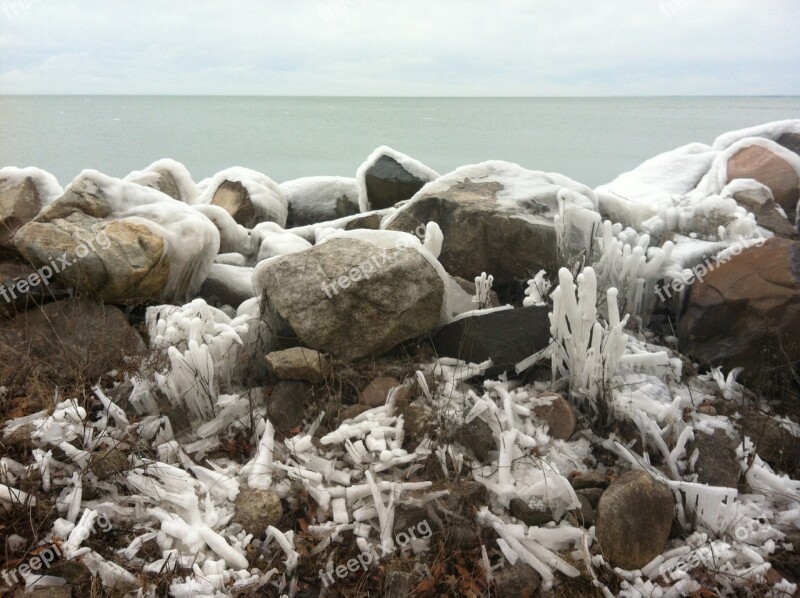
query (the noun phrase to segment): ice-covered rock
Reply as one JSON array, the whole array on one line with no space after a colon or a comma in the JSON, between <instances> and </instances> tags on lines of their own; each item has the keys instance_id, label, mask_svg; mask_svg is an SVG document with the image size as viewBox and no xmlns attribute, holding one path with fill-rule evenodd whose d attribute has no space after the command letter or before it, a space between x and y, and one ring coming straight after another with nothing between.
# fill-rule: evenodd
<instances>
[{"instance_id":1,"label":"ice-covered rock","mask_svg":"<svg viewBox=\"0 0 800 598\"><path fill-rule=\"evenodd\" d=\"M6 167L0 169L0 256L6 254L17 255L13 239L14 235L19 228L34 218L42 208L50 204L62 195L63 191L54 176L42 170L35 168L24 168Z\"/></svg>"},{"instance_id":2,"label":"ice-covered rock","mask_svg":"<svg viewBox=\"0 0 800 598\"><path fill-rule=\"evenodd\" d=\"M228 211L218 205L196 204L194 208L209 219L216 226L220 236L219 254L238 253L246 257L251 256L258 248L251 239L249 230L235 221Z\"/></svg>"},{"instance_id":3,"label":"ice-covered rock","mask_svg":"<svg viewBox=\"0 0 800 598\"><path fill-rule=\"evenodd\" d=\"M202 190L197 203L216 205L222 207L231 214L237 223L249 228L263 222L275 222L282 227L286 226L288 211L288 203L282 190L273 180L261 173L243 167L233 167L218 173L210 179L202 182Z\"/></svg>"},{"instance_id":4,"label":"ice-covered rock","mask_svg":"<svg viewBox=\"0 0 800 598\"><path fill-rule=\"evenodd\" d=\"M210 221L191 207L176 201L160 192L134 183L112 178L95 171L86 170L70 185L63 196L41 211L37 217L18 231L14 238L18 250L37 267L51 267L62 282L105 301L121 303L134 303L150 299L175 300L196 293L208 273L219 248L219 233Z\"/></svg>"},{"instance_id":5,"label":"ice-covered rock","mask_svg":"<svg viewBox=\"0 0 800 598\"><path fill-rule=\"evenodd\" d=\"M188 170L182 163L169 159L162 159L153 163L141 171L134 171L126 176L125 180L155 189L175 199L188 204L196 204L198 197L198 190Z\"/></svg>"},{"instance_id":6,"label":"ice-covered rock","mask_svg":"<svg viewBox=\"0 0 800 598\"><path fill-rule=\"evenodd\" d=\"M741 206L753 213L758 225L778 236L787 237L792 237L796 234L796 230L792 223L795 218L795 214L787 212L775 202L770 188L760 182L753 179L738 178L733 180L724 187L720 193L721 197L731 197Z\"/></svg>"},{"instance_id":7,"label":"ice-covered rock","mask_svg":"<svg viewBox=\"0 0 800 598\"><path fill-rule=\"evenodd\" d=\"M629 570L640 569L661 553L668 540L674 514L675 499L671 490L644 471L627 471L615 480L602 495L596 514L596 533L603 556L614 565Z\"/></svg>"},{"instance_id":8,"label":"ice-covered rock","mask_svg":"<svg viewBox=\"0 0 800 598\"><path fill-rule=\"evenodd\" d=\"M728 183L737 179L753 179L763 184L771 190L774 199L793 219L800 194L800 156L788 150L776 142L758 137L748 137L735 142L717 156L710 170L698 186L698 190L711 194L719 194Z\"/></svg>"},{"instance_id":9,"label":"ice-covered rock","mask_svg":"<svg viewBox=\"0 0 800 598\"><path fill-rule=\"evenodd\" d=\"M252 280L254 269L250 267L245 267L214 263L200 289L199 295L208 301L221 306L227 305L236 308L247 300L256 296L256 292Z\"/></svg>"},{"instance_id":10,"label":"ice-covered rock","mask_svg":"<svg viewBox=\"0 0 800 598\"><path fill-rule=\"evenodd\" d=\"M257 253L256 260L258 262L274 257L302 251L311 247L312 243L300 236L288 230L283 230L276 223L268 222L257 225L251 232L251 242Z\"/></svg>"},{"instance_id":11,"label":"ice-covered rock","mask_svg":"<svg viewBox=\"0 0 800 598\"><path fill-rule=\"evenodd\" d=\"M444 283L438 271L418 249L411 247L383 247L355 238L334 238L311 249L261 262L256 270L255 282L260 292L264 292L280 316L286 319L306 346L329 352L338 357L355 359L381 354L401 342L426 333L438 325L444 300Z\"/></svg>"},{"instance_id":12,"label":"ice-covered rock","mask_svg":"<svg viewBox=\"0 0 800 598\"><path fill-rule=\"evenodd\" d=\"M402 201L410 199L427 183L438 178L439 174L413 158L382 145L375 150L359 168L356 177L359 189L359 202L362 213L371 210L389 208Z\"/></svg>"},{"instance_id":13,"label":"ice-covered rock","mask_svg":"<svg viewBox=\"0 0 800 598\"><path fill-rule=\"evenodd\" d=\"M719 264L704 276L704 280L693 284L688 296L686 309L680 320L678 330L682 349L703 362L730 368L741 366L745 368L745 375L757 375L762 368L779 363L790 363L800 359L800 347L797 336L800 301L800 244L784 239L775 238L767 240L762 246L738 251L730 260Z\"/></svg>"},{"instance_id":14,"label":"ice-covered rock","mask_svg":"<svg viewBox=\"0 0 800 598\"><path fill-rule=\"evenodd\" d=\"M596 189L601 214L613 222L629 226L641 231L644 222L674 206L676 202L675 197L684 196L694 189L708 171L718 152L713 150L710 146L700 143L693 143L653 157L631 171L620 175L615 180Z\"/></svg>"},{"instance_id":15,"label":"ice-covered rock","mask_svg":"<svg viewBox=\"0 0 800 598\"><path fill-rule=\"evenodd\" d=\"M356 179L344 177L321 176L301 178L284 182L280 186L288 202L288 212L287 227L293 227L309 225L338 219L359 213L359 189Z\"/></svg>"},{"instance_id":16,"label":"ice-covered rock","mask_svg":"<svg viewBox=\"0 0 800 598\"><path fill-rule=\"evenodd\" d=\"M461 168L430 183L421 189L413 199L384 220L381 228L410 232L429 222L436 222L442 230L444 239L439 260L450 274L471 280L485 272L492 275L497 285L506 285L515 280L528 279L541 269L555 275L560 264L559 246L565 242L573 254L588 248L591 232L576 223L585 221L578 218L563 233L564 239L560 239L555 219L560 215L559 196L568 209L594 215L595 197L592 190L564 176L526 170L514 164L495 161Z\"/></svg>"}]
</instances>

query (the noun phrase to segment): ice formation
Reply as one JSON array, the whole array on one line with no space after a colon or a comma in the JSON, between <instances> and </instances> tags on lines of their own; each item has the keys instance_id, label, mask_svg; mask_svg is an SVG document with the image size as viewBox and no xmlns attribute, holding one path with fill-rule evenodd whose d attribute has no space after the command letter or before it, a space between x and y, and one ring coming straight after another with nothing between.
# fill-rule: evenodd
<instances>
[{"instance_id":1,"label":"ice formation","mask_svg":"<svg viewBox=\"0 0 800 598\"><path fill-rule=\"evenodd\" d=\"M172 176L178 188L180 199L184 202L191 205L197 202L199 195L197 187L185 165L172 159L161 159L151 164L142 171L134 171L128 174L124 180L130 181L141 185L152 187L158 182L161 172L165 172Z\"/></svg>"},{"instance_id":2,"label":"ice formation","mask_svg":"<svg viewBox=\"0 0 800 598\"><path fill-rule=\"evenodd\" d=\"M200 182L201 192L197 202L201 204L210 204L220 186L226 181L240 183L247 191L255 209L256 215L259 222L269 221L278 223L283 228L286 224L288 213L288 202L282 190L272 179L261 173L242 167L234 167L222 171L216 174L209 180Z\"/></svg>"}]
</instances>

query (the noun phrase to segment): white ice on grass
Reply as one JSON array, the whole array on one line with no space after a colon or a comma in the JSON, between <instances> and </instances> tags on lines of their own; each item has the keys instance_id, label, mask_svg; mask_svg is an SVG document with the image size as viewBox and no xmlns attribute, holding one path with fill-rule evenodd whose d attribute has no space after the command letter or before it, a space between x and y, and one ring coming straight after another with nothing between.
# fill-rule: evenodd
<instances>
[{"instance_id":1,"label":"white ice on grass","mask_svg":"<svg viewBox=\"0 0 800 598\"><path fill-rule=\"evenodd\" d=\"M358 189L358 201L361 212L367 212L371 210L368 197L366 185L366 173L381 157L386 156L393 159L412 175L425 182L436 180L441 175L420 162L406 155L387 146L380 146L374 150L366 160L358 169L356 175L356 182Z\"/></svg>"},{"instance_id":2,"label":"white ice on grass","mask_svg":"<svg viewBox=\"0 0 800 598\"><path fill-rule=\"evenodd\" d=\"M49 205L63 194L63 190L55 177L51 174L41 169L34 167L17 168L9 166L0 168L0 192L22 185L26 179L30 179L33 183L38 193L42 207Z\"/></svg>"},{"instance_id":3,"label":"white ice on grass","mask_svg":"<svg viewBox=\"0 0 800 598\"><path fill-rule=\"evenodd\" d=\"M472 302L477 303L478 309L484 309L490 306L490 293L493 285L494 277L483 272L480 276L474 278L476 292Z\"/></svg>"},{"instance_id":4,"label":"white ice on grass","mask_svg":"<svg viewBox=\"0 0 800 598\"><path fill-rule=\"evenodd\" d=\"M185 288L188 295L194 296L202 284L219 250L220 242L219 232L210 220L191 207L175 200L157 190L107 176L94 170L84 170L70 186L80 183L88 193L97 193L103 197L111 209L110 220L126 220L146 227L164 240L164 260L170 265L168 282L162 294L164 299L184 299L178 296L180 290Z\"/></svg>"},{"instance_id":5,"label":"white ice on grass","mask_svg":"<svg viewBox=\"0 0 800 598\"><path fill-rule=\"evenodd\" d=\"M202 182L202 190L196 203L211 204L216 193L221 185L226 182L239 183L245 188L254 207L258 222L275 222L285 228L288 214L288 202L281 188L269 177L261 173L242 167L234 167L222 171L216 174L210 179Z\"/></svg>"},{"instance_id":6,"label":"white ice on grass","mask_svg":"<svg viewBox=\"0 0 800 598\"><path fill-rule=\"evenodd\" d=\"M191 205L196 203L199 196L197 187L185 165L172 159L162 159L154 162L144 169L140 171L134 171L128 174L124 180L130 181L145 186L154 188L163 172L167 173L172 176L177 186L181 201Z\"/></svg>"},{"instance_id":7,"label":"white ice on grass","mask_svg":"<svg viewBox=\"0 0 800 598\"><path fill-rule=\"evenodd\" d=\"M546 304L546 300L549 295L552 284L546 277L546 271L540 270L534 277L528 281L525 291L526 298L523 301L523 307L538 306L542 306Z\"/></svg>"},{"instance_id":8,"label":"white ice on grass","mask_svg":"<svg viewBox=\"0 0 800 598\"><path fill-rule=\"evenodd\" d=\"M606 292L613 288L617 290L618 310L623 313L628 313L645 322L655 303L655 287L659 279L668 276L674 244L669 240L661 247L650 247L650 238L648 234L640 235L630 228L626 229L605 220L599 230L595 242L596 249L592 256L592 268L596 273L599 290ZM605 313L610 305L603 304L600 311Z\"/></svg>"},{"instance_id":9,"label":"white ice on grass","mask_svg":"<svg viewBox=\"0 0 800 598\"><path fill-rule=\"evenodd\" d=\"M252 315L241 315L232 319L221 310L211 307L203 299L198 299L182 307L165 305L148 308L146 318L152 348L166 350L170 363L170 370L165 374L156 374L156 380L174 406L184 408L194 420L209 420L216 414L219 389L229 385L245 343L242 337L251 330ZM142 413L150 413L154 404L146 392L131 400Z\"/></svg>"},{"instance_id":10,"label":"white ice on grass","mask_svg":"<svg viewBox=\"0 0 800 598\"><path fill-rule=\"evenodd\" d=\"M552 344L551 360L553 379L564 378L568 379L571 393L585 401L594 409L597 398L609 387L612 378L616 373L627 346L628 336L623 331L628 315L621 321L617 301L617 289L612 287L606 293L608 317L608 326L598 321L597 299L597 282L595 271L588 266L577 278L577 287L571 273L563 267L559 272L559 286L552 292L553 310L550 316Z\"/></svg>"}]
</instances>

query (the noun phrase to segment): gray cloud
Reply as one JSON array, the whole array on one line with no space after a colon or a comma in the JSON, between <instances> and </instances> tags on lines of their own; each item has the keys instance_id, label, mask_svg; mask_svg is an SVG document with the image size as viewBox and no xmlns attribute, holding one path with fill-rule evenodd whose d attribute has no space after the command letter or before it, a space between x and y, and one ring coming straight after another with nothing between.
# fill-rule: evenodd
<instances>
[{"instance_id":1,"label":"gray cloud","mask_svg":"<svg viewBox=\"0 0 800 598\"><path fill-rule=\"evenodd\" d=\"M139 2L72 0L0 0L0 93L79 93L347 95L539 95L800 94L800 51L795 32L800 6L795 0L574 0L566 2L531 0L359 0L255 1L176 0L168 3L145 0Z\"/></svg>"}]
</instances>

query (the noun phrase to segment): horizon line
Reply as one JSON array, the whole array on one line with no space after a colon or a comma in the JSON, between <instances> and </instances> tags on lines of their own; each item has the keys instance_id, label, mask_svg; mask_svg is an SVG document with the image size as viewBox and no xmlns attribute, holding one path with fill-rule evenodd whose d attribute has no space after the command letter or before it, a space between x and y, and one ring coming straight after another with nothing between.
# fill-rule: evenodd
<instances>
[{"instance_id":1,"label":"horizon line","mask_svg":"<svg viewBox=\"0 0 800 598\"><path fill-rule=\"evenodd\" d=\"M645 99L668 98L799 98L800 94L702 94L636 95L632 94L620 95L469 95L367 95L279 94L219 94L151 93L96 93L92 94L78 93L0 93L0 97L178 97L197 98L201 97L216 98L302 98L317 99L332 98L363 99Z\"/></svg>"}]
</instances>

